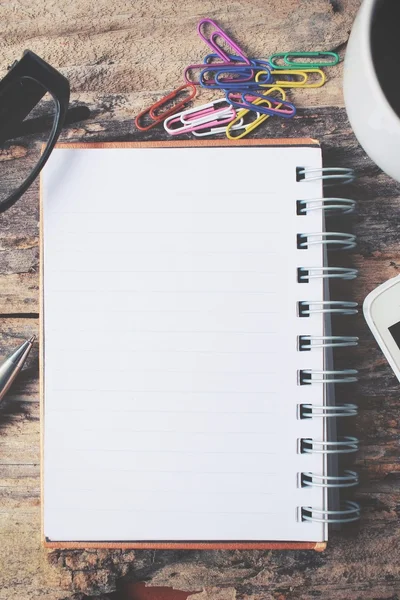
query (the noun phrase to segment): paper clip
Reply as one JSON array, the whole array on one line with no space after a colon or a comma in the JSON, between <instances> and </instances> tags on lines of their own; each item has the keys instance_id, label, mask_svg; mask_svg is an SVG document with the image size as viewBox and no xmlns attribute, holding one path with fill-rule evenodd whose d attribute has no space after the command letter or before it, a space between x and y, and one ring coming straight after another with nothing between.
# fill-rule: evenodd
<instances>
[{"instance_id":1,"label":"paper clip","mask_svg":"<svg viewBox=\"0 0 400 600\"><path fill-rule=\"evenodd\" d=\"M246 64L241 63L240 65L236 63L228 62L218 62L213 68L210 64L209 68L205 63L197 64L192 64L185 68L184 73L184 77L187 82L193 85L200 85L200 81L195 81L191 80L189 75L191 71L201 70L201 72L204 70L210 71L212 73L216 69L225 68L225 72L232 72L238 70L239 72L243 69L247 69L247 74L243 81L247 81L251 80L254 76L253 72L246 63ZM210 84L215 83L215 79L210 79L206 82Z\"/></svg>"},{"instance_id":2,"label":"paper clip","mask_svg":"<svg viewBox=\"0 0 400 600\"><path fill-rule=\"evenodd\" d=\"M147 108L136 116L135 121L136 127L141 131L147 131L162 121L168 116L176 112L196 96L197 88L192 84L184 84L152 105L151 107ZM189 95L168 109L164 110L161 114L156 115L157 108L158 109L166 104L171 100L175 99L178 95L186 89L189 91ZM140 120L147 115L148 120L150 118L150 124L144 126L140 124Z\"/></svg>"},{"instance_id":3,"label":"paper clip","mask_svg":"<svg viewBox=\"0 0 400 600\"><path fill-rule=\"evenodd\" d=\"M199 132L200 131L192 131L193 135L197 137L202 137L210 135L216 135L220 133L227 133L227 127L231 125L233 121L227 126L210 128L207 132L207 130ZM239 130L245 127L244 123L243 118L237 119L236 117L235 120L236 124L230 129L235 130Z\"/></svg>"},{"instance_id":4,"label":"paper clip","mask_svg":"<svg viewBox=\"0 0 400 600\"><path fill-rule=\"evenodd\" d=\"M250 64L256 67L259 67L263 69L270 70L271 66L267 59L249 58ZM211 54L206 55L204 59L204 64L213 64L217 67L221 66L222 62L212 62L216 60L222 61L218 54L213 53L209 53ZM231 62L243 63L243 59L238 56L230 54L226 54Z\"/></svg>"},{"instance_id":5,"label":"paper clip","mask_svg":"<svg viewBox=\"0 0 400 600\"><path fill-rule=\"evenodd\" d=\"M208 53L204 58L203 63L206 64L214 64L218 66L222 65L221 64L221 57L216 53ZM227 53L228 58L230 63L234 63L238 62L239 63L244 63L243 59L239 56ZM251 59L249 59L249 62L251 62ZM213 61L218 61L214 63ZM243 64L247 64L249 63L245 63Z\"/></svg>"},{"instance_id":6,"label":"paper clip","mask_svg":"<svg viewBox=\"0 0 400 600\"><path fill-rule=\"evenodd\" d=\"M181 119L182 113L179 113L171 115L164 120L164 129L171 135L178 135L184 133L188 133L204 129L207 129L214 126L227 124L236 117L236 112L231 106L230 112L226 111L216 116L208 115L208 120L201 119L197 122L183 123Z\"/></svg>"},{"instance_id":7,"label":"paper clip","mask_svg":"<svg viewBox=\"0 0 400 600\"><path fill-rule=\"evenodd\" d=\"M235 55L238 55L245 63L250 64L249 60L240 47L211 19L205 18L206 19L201 19L198 25L198 33L203 40L213 49L224 62L230 62L229 54L220 47L215 40L219 35L230 47L234 51ZM202 33L202 27L207 24L211 25L213 29L208 38Z\"/></svg>"},{"instance_id":8,"label":"paper clip","mask_svg":"<svg viewBox=\"0 0 400 600\"><path fill-rule=\"evenodd\" d=\"M327 67L338 65L340 58L336 52L325 51L327 52L283 52L272 54L269 61L273 69L286 69L291 68L295 69ZM309 61L305 62L298 62L298 60L290 60L290 57L301 58L305 59L310 58L320 58L320 60ZM277 64L274 59L283 60L283 64ZM333 57L333 60L324 60L324 57Z\"/></svg>"},{"instance_id":9,"label":"paper clip","mask_svg":"<svg viewBox=\"0 0 400 600\"><path fill-rule=\"evenodd\" d=\"M233 113L232 105L225 98L221 98L200 106L185 110L180 113L180 118L183 124L192 124L203 123L211 120L217 116L219 117L227 113Z\"/></svg>"},{"instance_id":10,"label":"paper clip","mask_svg":"<svg viewBox=\"0 0 400 600\"><path fill-rule=\"evenodd\" d=\"M207 89L228 89L240 87L242 89L255 88L259 88L261 82L265 85L272 83L272 77L270 72L264 69L261 71L263 79L259 82L254 80L255 71L259 71L259 67L255 67L250 69L241 65L233 65L230 67L222 67L212 66L207 67L201 71L199 79L200 85ZM205 78L208 73L214 74L214 78ZM237 75L237 77L223 77L223 75L227 75L232 74Z\"/></svg>"},{"instance_id":11,"label":"paper clip","mask_svg":"<svg viewBox=\"0 0 400 600\"><path fill-rule=\"evenodd\" d=\"M262 115L258 112L246 108L240 110L237 114L235 119L231 121L226 128L226 135L228 139L233 140L240 139L244 137L264 122L264 121L270 117L270 115ZM240 128L245 130L238 135L232 135L232 131L236 130L236 126L240 120L243 120L243 124ZM264 101L260 99L256 99L254 103L255 105L258 101L258 105L264 103L268 106L272 106L268 101ZM249 123L245 124L244 122L246 117L251 117L255 114L255 119Z\"/></svg>"},{"instance_id":12,"label":"paper clip","mask_svg":"<svg viewBox=\"0 0 400 600\"><path fill-rule=\"evenodd\" d=\"M257 113L257 107L264 105L271 108L272 104L266 99L261 97L254 99L252 108L243 108L237 113L237 117L227 126L226 134L229 139L233 140L242 138L255 129L272 115ZM240 134L236 136L232 136L231 131L238 120L247 116L251 116L255 111L256 119L245 126L245 130ZM271 88L268 93L270 94L276 92L280 94L283 101L286 101L286 94L284 90L275 86ZM238 94L231 93L228 95L233 96ZM276 108L280 108L281 104L278 104Z\"/></svg>"},{"instance_id":13,"label":"paper clip","mask_svg":"<svg viewBox=\"0 0 400 600\"><path fill-rule=\"evenodd\" d=\"M257 111L257 108L253 108L254 104L264 104L257 101L266 99L265 105L272 99L273 103L274 101L281 102L286 100L286 94L284 90L276 86L272 86L267 90L260 93L258 97L250 92L248 94L247 104L244 103L242 97L244 90L233 91L227 90L226 93L226 99L236 108ZM278 93L282 98L275 98L271 95L276 93ZM253 102L252 106L249 106L248 102Z\"/></svg>"},{"instance_id":14,"label":"paper clip","mask_svg":"<svg viewBox=\"0 0 400 600\"><path fill-rule=\"evenodd\" d=\"M222 69L215 69L215 84L220 87L224 89L235 87L237 87L239 83L241 88L246 87L244 88L258 87L262 84L269 84L273 81L271 73L269 70L261 70L261 72L258 67L255 70L257 71L255 80L245 80L225 78L222 79L221 77L225 72L229 72ZM200 84L202 84L203 71L200 75ZM239 69L237 72L241 72Z\"/></svg>"},{"instance_id":15,"label":"paper clip","mask_svg":"<svg viewBox=\"0 0 400 600\"><path fill-rule=\"evenodd\" d=\"M285 118L293 118L296 114L296 107L291 103L285 100L281 101L270 96L271 89L263 94L254 91L242 93L241 101L245 107L255 110L264 114L279 116ZM256 109L253 109L254 103L254 98L260 98L268 100L271 104L271 107L266 107L262 105L256 105ZM277 87L272 89L281 89ZM236 106L234 102L232 106ZM273 106L278 104L280 106Z\"/></svg>"},{"instance_id":16,"label":"paper clip","mask_svg":"<svg viewBox=\"0 0 400 600\"><path fill-rule=\"evenodd\" d=\"M270 71L271 75L274 76L274 84L282 88L318 88L324 85L326 78L325 73L319 69L305 69L300 71L287 69L289 70L274 70ZM316 74L320 76L317 81L309 82L309 74ZM263 72L261 71L256 74L256 81L260 81L259 77ZM284 75L288 75L289 79L278 79ZM300 80L292 79L291 81L290 77L300 77ZM259 86L263 87L265 84L261 81Z\"/></svg>"},{"instance_id":17,"label":"paper clip","mask_svg":"<svg viewBox=\"0 0 400 600\"><path fill-rule=\"evenodd\" d=\"M208 66L203 65L203 69L200 73L199 78L199 83L203 88L210 89L221 89L223 83L217 83L216 76L218 74L235 74L237 77L226 77L222 80L224 85L228 86L231 85L235 86L248 84L251 82L255 83L254 80L254 72L247 67L243 67L242 65L231 65L231 67L224 67L221 69L217 69L216 66Z\"/></svg>"}]
</instances>

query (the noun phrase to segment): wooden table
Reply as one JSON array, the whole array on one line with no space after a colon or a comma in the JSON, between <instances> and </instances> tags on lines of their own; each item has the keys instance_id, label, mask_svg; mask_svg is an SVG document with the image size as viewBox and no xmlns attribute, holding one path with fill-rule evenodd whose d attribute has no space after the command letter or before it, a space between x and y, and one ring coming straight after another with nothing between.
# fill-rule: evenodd
<instances>
[{"instance_id":1,"label":"wooden table","mask_svg":"<svg viewBox=\"0 0 400 600\"><path fill-rule=\"evenodd\" d=\"M356 495L363 508L361 524L333 533L326 552L200 552L42 551L40 544L38 354L36 346L22 375L0 409L0 600L75 600L114 591L118 578L124 575L156 585L194 593L193 600L279 600L320 598L335 600L395 599L400 597L399 502L399 386L360 316L348 322L345 330L360 336L360 347L338 361L360 369L360 382L346 397L361 404L356 430L363 443L356 463L362 479ZM31 48L70 78L74 103L85 103L92 109L91 119L64 130L62 141L105 141L165 138L162 128L145 135L136 132L132 120L138 111L181 83L183 67L200 60L207 50L196 33L196 24L203 15L216 19L250 55L263 56L282 49L337 49L343 56L348 36L360 0L189 0L180 3L169 0L144 1L104 0L35 1L19 0L0 4L2 68L20 56L25 47ZM347 260L361 270L356 284L346 287L346 297L361 301L372 288L400 271L398 239L400 188L371 163L354 138L342 104L341 65L329 71L329 81L322 90L298 91L293 98L300 108L298 116L290 122L271 119L256 133L257 137L312 137L321 139L326 165L355 166L361 179L348 194L359 199L358 211L350 226L360 236L357 250ZM10 211L0 216L0 357L38 330L38 189L36 184ZM185 599L186 593L167 597Z\"/></svg>"}]
</instances>

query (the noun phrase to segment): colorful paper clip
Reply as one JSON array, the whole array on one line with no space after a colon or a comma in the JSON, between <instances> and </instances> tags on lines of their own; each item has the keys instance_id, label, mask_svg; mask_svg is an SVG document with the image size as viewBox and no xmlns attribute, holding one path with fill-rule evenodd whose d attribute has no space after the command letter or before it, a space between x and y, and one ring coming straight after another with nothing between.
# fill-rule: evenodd
<instances>
[{"instance_id":1,"label":"colorful paper clip","mask_svg":"<svg viewBox=\"0 0 400 600\"><path fill-rule=\"evenodd\" d=\"M215 39L220 36L228 45L233 50L234 54L239 56L245 63L250 64L250 61L240 47L211 19L205 18L200 21L198 25L198 33L200 36L224 62L230 62L229 54L219 46ZM210 33L208 39L202 31L208 23L213 29Z\"/></svg>"},{"instance_id":2,"label":"colorful paper clip","mask_svg":"<svg viewBox=\"0 0 400 600\"><path fill-rule=\"evenodd\" d=\"M236 108L242 108L251 110L271 116L280 116L286 118L292 118L296 113L296 107L291 103L286 101L286 95L283 89L277 86L272 86L263 92L251 91L240 92L240 100L237 100L237 94L233 93L228 90L226 93L227 100ZM276 98L271 94L275 94L278 93L282 98ZM260 103L256 101L259 99L266 101ZM269 107L267 103L271 104Z\"/></svg>"},{"instance_id":3,"label":"colorful paper clip","mask_svg":"<svg viewBox=\"0 0 400 600\"><path fill-rule=\"evenodd\" d=\"M256 67L259 67L263 69L270 70L271 66L267 59L249 58L250 64ZM211 54L206 55L204 59L204 64L214 64L218 67L221 66L221 59L218 54L213 53L209 53ZM243 59L237 55L228 54L230 62L235 62L242 63L242 67L247 65L243 65ZM220 61L218 62L212 62L214 61Z\"/></svg>"},{"instance_id":4,"label":"colorful paper clip","mask_svg":"<svg viewBox=\"0 0 400 600\"><path fill-rule=\"evenodd\" d=\"M230 106L229 110L217 111L205 114L204 111L199 111L201 116L191 121L182 122L182 115L185 111L171 115L164 120L164 129L171 135L178 135L184 133L191 133L199 130L208 129L214 126L220 126L230 123L236 116L236 111Z\"/></svg>"},{"instance_id":5,"label":"colorful paper clip","mask_svg":"<svg viewBox=\"0 0 400 600\"><path fill-rule=\"evenodd\" d=\"M207 89L235 89L239 87L242 89L259 88L261 83L268 84L272 82L272 77L269 71L261 70L260 83L254 80L255 74L261 69L257 67L250 69L241 65L232 65L230 68L217 66L206 67L200 74L199 81L201 86ZM237 77L223 77L230 74L237 75ZM215 76L207 78L207 73Z\"/></svg>"},{"instance_id":6,"label":"colorful paper clip","mask_svg":"<svg viewBox=\"0 0 400 600\"><path fill-rule=\"evenodd\" d=\"M232 114L232 106L225 98L221 98L200 106L194 107L181 112L180 114L180 118L183 124L194 124L207 122L226 113Z\"/></svg>"},{"instance_id":7,"label":"colorful paper clip","mask_svg":"<svg viewBox=\"0 0 400 600\"><path fill-rule=\"evenodd\" d=\"M329 51L305 52L279 52L272 54L270 58L249 58L239 46L211 18L200 19L197 29L201 38L213 51L204 57L204 63L188 65L183 73L187 84L181 86L139 114L135 120L136 128L145 132L163 121L165 129L171 136L190 132L199 137L225 133L229 139L240 139L252 131L271 116L290 118L296 115L296 107L286 100L284 88L318 88L325 84L326 76L321 67L335 66L340 61L339 54ZM197 86L224 91L226 97L194 108L183 110L186 104L196 96ZM182 93L183 99L178 99Z\"/></svg>"},{"instance_id":8,"label":"colorful paper clip","mask_svg":"<svg viewBox=\"0 0 400 600\"><path fill-rule=\"evenodd\" d=\"M253 70L254 76L258 75L255 80L244 80L236 79L222 78L222 75L227 72L223 69L215 69L215 84L221 88L226 89L229 87L237 87L239 83L241 88L259 87L259 83L262 84L270 84L273 80L270 70L259 70L259 67L255 67ZM200 82L201 84L204 71L200 75ZM241 72L239 69L235 72Z\"/></svg>"},{"instance_id":9,"label":"colorful paper clip","mask_svg":"<svg viewBox=\"0 0 400 600\"><path fill-rule=\"evenodd\" d=\"M222 60L218 53L208 53L204 58L203 63L206 64L214 64L218 66L220 66ZM229 59L229 63L237 63L235 62L241 63L245 65L250 63L244 63L244 59L239 56L227 53L227 55ZM251 62L251 59L249 59L249 62Z\"/></svg>"},{"instance_id":10,"label":"colorful paper clip","mask_svg":"<svg viewBox=\"0 0 400 600\"><path fill-rule=\"evenodd\" d=\"M286 69L291 68L295 69L327 67L334 66L339 63L340 58L338 54L330 51L324 52L281 52L272 54L269 61L273 69ZM304 62L300 62L296 59L309 59L307 58L319 59L321 60L312 60ZM283 61L283 64L276 63L275 59ZM295 57L295 61L290 60L290 57ZM328 57L328 61L323 59L324 57ZM330 61L329 57L333 57Z\"/></svg>"},{"instance_id":11,"label":"colorful paper clip","mask_svg":"<svg viewBox=\"0 0 400 600\"><path fill-rule=\"evenodd\" d=\"M161 122L168 116L176 112L196 96L197 88L192 84L184 84L152 105L151 107L147 108L136 116L135 122L136 127L141 131L147 131ZM174 100L181 92L185 92L188 89L189 95L158 115L156 113L157 110L168 104L170 100ZM140 120L145 116L151 122L147 125L141 125Z\"/></svg>"},{"instance_id":12,"label":"colorful paper clip","mask_svg":"<svg viewBox=\"0 0 400 600\"><path fill-rule=\"evenodd\" d=\"M271 90L267 90L267 92L263 94L255 91L247 92L243 92L241 98L241 106L247 107L263 114L267 114L273 116L279 116L285 118L293 118L296 114L296 107L291 103L287 101L281 101L276 99L270 95ZM254 98L260 98L268 100L271 104L271 107L256 105L256 108L253 108L254 104ZM234 101L232 106L237 106Z\"/></svg>"},{"instance_id":13,"label":"colorful paper clip","mask_svg":"<svg viewBox=\"0 0 400 600\"><path fill-rule=\"evenodd\" d=\"M287 69L289 70L275 70L269 71L274 79L274 84L282 88L317 88L323 86L326 80L326 75L321 69L304 69L300 71ZM256 74L255 80L260 83L261 88L265 86L265 83L260 78L263 72L261 71ZM310 81L310 74L318 74L319 76L316 81ZM287 78L279 79L286 74ZM301 79L295 79L296 77Z\"/></svg>"},{"instance_id":14,"label":"colorful paper clip","mask_svg":"<svg viewBox=\"0 0 400 600\"><path fill-rule=\"evenodd\" d=\"M227 134L227 127L232 125L232 120L228 126L210 128L209 130L195 131L192 132L195 137L201 137L223 133ZM235 125L233 125L231 129L236 131L244 128L245 127L243 118L238 119L237 120L235 116Z\"/></svg>"},{"instance_id":15,"label":"colorful paper clip","mask_svg":"<svg viewBox=\"0 0 400 600\"><path fill-rule=\"evenodd\" d=\"M258 102L258 100L266 100L265 104L267 104L271 97L273 101L282 102L286 101L286 95L285 91L281 88L277 86L269 86L268 89L259 94L259 98L254 95L252 96L250 91L248 95L252 97L247 99L251 100L260 104L264 104L262 102ZM226 90L226 98L234 107L248 110L252 110L252 108L241 104L243 90L234 91ZM274 94L278 94L280 97L276 98Z\"/></svg>"},{"instance_id":16,"label":"colorful paper clip","mask_svg":"<svg viewBox=\"0 0 400 600\"><path fill-rule=\"evenodd\" d=\"M202 71L206 70L212 72L218 69L225 69L223 72L227 73L228 72L243 73L243 81L250 81L254 76L254 71L246 64L241 63L241 64L229 62L221 62L214 65L210 65L209 68L205 63L195 64L189 65L184 71L184 77L187 82L194 85L200 85L200 79L197 81L192 81L189 76L192 71L200 70L200 76ZM207 79L207 83L213 84L216 80L212 79ZM234 81L233 77L231 80ZM242 68L244 71L242 72Z\"/></svg>"},{"instance_id":17,"label":"colorful paper clip","mask_svg":"<svg viewBox=\"0 0 400 600\"><path fill-rule=\"evenodd\" d=\"M244 137L259 126L267 119L271 116L269 115L261 114L252 109L252 110L246 108L239 111L235 119L231 121L226 128L226 135L228 139L233 140L240 139ZM235 131L236 125L240 120L243 120L243 124L240 129L244 130L238 135L232 135L232 131ZM259 104L257 105L265 104L268 106L272 106L268 101L260 99L254 100L254 105ZM253 117L255 114L255 119L247 123L244 122L247 117Z\"/></svg>"}]
</instances>

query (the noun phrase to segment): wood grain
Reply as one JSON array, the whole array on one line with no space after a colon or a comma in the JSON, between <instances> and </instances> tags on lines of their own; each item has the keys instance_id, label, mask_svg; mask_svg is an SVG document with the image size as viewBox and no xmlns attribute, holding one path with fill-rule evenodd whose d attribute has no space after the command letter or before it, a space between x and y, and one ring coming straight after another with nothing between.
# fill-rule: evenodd
<instances>
[{"instance_id":1,"label":"wood grain","mask_svg":"<svg viewBox=\"0 0 400 600\"><path fill-rule=\"evenodd\" d=\"M344 391L342 398L360 403L360 414L350 428L363 442L355 463L362 480L356 495L363 508L361 523L332 534L326 552L210 551L165 551L75 550L45 552L40 548L38 354L36 344L25 369L0 408L0 600L78 600L115 591L119 576L190 592L193 600L311 600L317 597L332 600L394 600L400 597L400 535L398 526L399 486L399 386L360 316L335 322L335 330L361 336L358 350L337 355L337 363L360 368L360 383ZM154 140L167 139L162 127L143 135L135 131L133 120L138 111L180 83L183 67L201 58L206 50L195 31L200 16L214 17L249 52L257 56L283 49L338 49L343 56L351 24L361 0L241 0L217 2L192 0L182 3L164 1L128 3L124 0L72 0L63 4L57 0L17 1L0 3L0 44L4 68L28 46L68 75L73 89L73 103L85 103L93 111L90 120L66 128L61 138L64 142ZM345 193L359 201L355 217L330 222L330 229L351 229L360 237L356 253L330 257L334 265L345 261L360 268L359 280L333 290L335 297L362 300L373 287L399 272L399 228L400 188L369 161L352 134L342 106L341 67L329 71L330 80L324 88L294 95L299 106L305 107L291 123L269 119L253 137L312 137L321 139L326 165L352 165L360 175L359 182ZM0 217L0 360L26 337L38 332L38 189L36 185L10 210ZM40 136L28 148L32 161L40 150ZM10 168L18 171L17 161Z\"/></svg>"}]
</instances>

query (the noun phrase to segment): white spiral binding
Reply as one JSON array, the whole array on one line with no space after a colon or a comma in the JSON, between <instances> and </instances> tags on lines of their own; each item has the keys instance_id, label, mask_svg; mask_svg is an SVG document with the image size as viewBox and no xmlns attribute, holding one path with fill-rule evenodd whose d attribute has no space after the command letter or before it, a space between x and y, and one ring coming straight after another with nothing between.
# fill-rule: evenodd
<instances>
[{"instance_id":1,"label":"white spiral binding","mask_svg":"<svg viewBox=\"0 0 400 600\"><path fill-rule=\"evenodd\" d=\"M349 250L355 248L356 244L356 236L352 234L340 232L321 232L317 233L302 233L298 235L298 249L306 249L311 246L316 245L322 245L327 247L331 247L337 250Z\"/></svg>"},{"instance_id":2,"label":"white spiral binding","mask_svg":"<svg viewBox=\"0 0 400 600\"><path fill-rule=\"evenodd\" d=\"M325 183L333 185L339 184L342 185L353 182L355 178L355 171L351 168L328 167L324 168L302 168L298 169L297 173L300 178L299 183L321 180Z\"/></svg>"},{"instance_id":3,"label":"white spiral binding","mask_svg":"<svg viewBox=\"0 0 400 600\"><path fill-rule=\"evenodd\" d=\"M306 521L330 524L348 523L360 520L360 506L357 502L351 501L345 501L340 510L322 510L304 506L300 510L300 521Z\"/></svg>"},{"instance_id":4,"label":"white spiral binding","mask_svg":"<svg viewBox=\"0 0 400 600\"><path fill-rule=\"evenodd\" d=\"M311 279L335 279L350 280L355 279L358 275L358 270L356 269L339 267L298 267L298 278L299 282L303 283L307 283Z\"/></svg>"},{"instance_id":5,"label":"white spiral binding","mask_svg":"<svg viewBox=\"0 0 400 600\"><path fill-rule=\"evenodd\" d=\"M357 315L358 311L357 309L358 305L358 302L339 301L300 301L298 304L298 312L299 316L308 316L319 313L328 314Z\"/></svg>"},{"instance_id":6,"label":"white spiral binding","mask_svg":"<svg viewBox=\"0 0 400 600\"><path fill-rule=\"evenodd\" d=\"M353 199L330 197L332 198L321 198L309 200L298 200L297 203L298 210L297 211L299 215L305 215L309 212L319 210L324 211L325 215L328 216L336 214L349 214L355 211L356 203Z\"/></svg>"},{"instance_id":7,"label":"white spiral binding","mask_svg":"<svg viewBox=\"0 0 400 600\"><path fill-rule=\"evenodd\" d=\"M342 383L353 383L358 381L358 371L354 369L332 370L323 370L303 369L299 371L299 381L300 385L311 385L317 383L325 384Z\"/></svg>"},{"instance_id":8,"label":"white spiral binding","mask_svg":"<svg viewBox=\"0 0 400 600\"><path fill-rule=\"evenodd\" d=\"M335 488L344 488L357 486L359 482L359 476L355 471L345 470L341 476L331 476L319 475L309 472L304 472L300 474L300 487L312 487Z\"/></svg>"},{"instance_id":9,"label":"white spiral binding","mask_svg":"<svg viewBox=\"0 0 400 600\"><path fill-rule=\"evenodd\" d=\"M322 510L318 508L303 506L299 508L300 520L328 524L349 523L360 519L360 507L358 503L346 500L339 510ZM329 455L349 454L357 451L359 443L357 437L345 436L332 441L318 441L311 438L303 438L299 440L299 453L325 455L327 461ZM302 251L316 245L339 250L352 250L356 245L356 237L352 234L340 232L305 233L297 234L297 248ZM298 473L299 487L315 487L330 490L355 487L359 481L358 474L354 471L346 470L340 475L330 475L307 472ZM306 200L297 200L297 214L301 216L313 211L323 211L326 216L352 213L355 208L355 200L331 197ZM326 185L346 184L351 182L356 178L352 168L297 168L298 179L301 183L320 180ZM298 371L298 381L300 385L348 383L356 382L358 371L354 369L336 370L323 370L303 369ZM344 301L310 301L298 301L298 317L310 317L314 314L331 314L352 315L357 314L357 303ZM297 408L299 419L311 419L315 418L330 419L357 416L358 409L355 404L329 405L300 404ZM349 347L358 345L358 338L354 336L310 335L298 335L298 351L310 351L314 349ZM298 283L306 283L314 279L334 279L351 280L357 277L358 273L356 269L340 267L299 267L297 273Z\"/></svg>"},{"instance_id":10,"label":"white spiral binding","mask_svg":"<svg viewBox=\"0 0 400 600\"><path fill-rule=\"evenodd\" d=\"M302 351L323 348L354 347L358 345L359 338L354 336L322 336L300 335L298 338L298 349Z\"/></svg>"},{"instance_id":11,"label":"white spiral binding","mask_svg":"<svg viewBox=\"0 0 400 600\"><path fill-rule=\"evenodd\" d=\"M359 447L359 441L356 437L350 436L343 436L332 442L326 441L318 441L311 438L303 438L299 440L299 453L306 454L350 454L358 451Z\"/></svg>"},{"instance_id":12,"label":"white spiral binding","mask_svg":"<svg viewBox=\"0 0 400 600\"><path fill-rule=\"evenodd\" d=\"M353 417L358 414L358 406L350 403L340 405L328 406L305 404L298 405L298 414L300 419L317 418L322 418Z\"/></svg>"}]
</instances>

